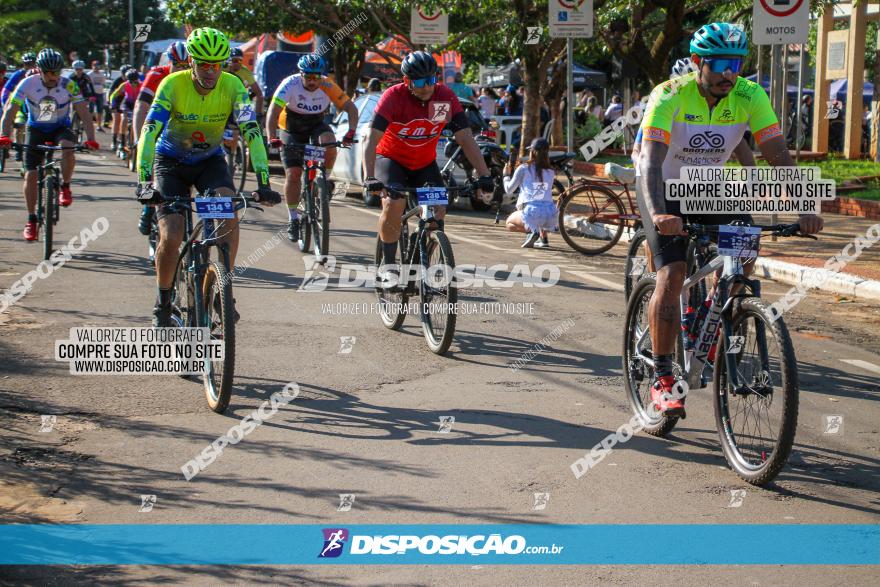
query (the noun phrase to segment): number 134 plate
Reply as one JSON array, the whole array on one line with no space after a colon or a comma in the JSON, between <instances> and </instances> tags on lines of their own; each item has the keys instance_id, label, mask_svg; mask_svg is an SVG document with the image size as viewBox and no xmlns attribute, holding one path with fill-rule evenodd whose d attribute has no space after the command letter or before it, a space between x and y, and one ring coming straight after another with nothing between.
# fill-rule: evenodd
<instances>
[{"instance_id":1,"label":"number 134 plate","mask_svg":"<svg viewBox=\"0 0 880 587\"><path fill-rule=\"evenodd\" d=\"M718 241L717 246L719 255L743 258L756 258L758 254L759 242L761 231L760 227L746 226L734 226L728 225L719 227Z\"/></svg>"},{"instance_id":2,"label":"number 134 plate","mask_svg":"<svg viewBox=\"0 0 880 587\"><path fill-rule=\"evenodd\" d=\"M218 219L235 218L234 209L231 197L216 197L212 198L195 198L196 210L199 216L204 219Z\"/></svg>"}]
</instances>

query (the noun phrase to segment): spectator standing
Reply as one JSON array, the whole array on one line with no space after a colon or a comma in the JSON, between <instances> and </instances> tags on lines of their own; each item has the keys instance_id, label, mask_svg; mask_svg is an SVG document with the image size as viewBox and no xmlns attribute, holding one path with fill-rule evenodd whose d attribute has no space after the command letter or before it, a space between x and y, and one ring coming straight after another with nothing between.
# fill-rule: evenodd
<instances>
[{"instance_id":1,"label":"spectator standing","mask_svg":"<svg viewBox=\"0 0 880 587\"><path fill-rule=\"evenodd\" d=\"M90 111L95 115L95 126L100 132L105 132L103 129L109 126L109 123L101 124L104 112L104 102L106 75L101 68L101 63L97 60L93 60L91 64L92 68L87 73L92 83L95 93L95 101L89 104Z\"/></svg>"},{"instance_id":2,"label":"spectator standing","mask_svg":"<svg viewBox=\"0 0 880 587\"><path fill-rule=\"evenodd\" d=\"M623 115L623 106L621 97L616 93L612 98L611 102L608 106L604 114L604 121L606 126L612 123Z\"/></svg>"}]
</instances>

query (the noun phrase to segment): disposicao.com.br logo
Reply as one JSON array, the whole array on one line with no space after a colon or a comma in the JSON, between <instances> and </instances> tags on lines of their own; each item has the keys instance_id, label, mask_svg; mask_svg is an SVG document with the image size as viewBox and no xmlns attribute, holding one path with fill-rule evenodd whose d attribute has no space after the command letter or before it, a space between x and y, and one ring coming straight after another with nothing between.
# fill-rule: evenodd
<instances>
[{"instance_id":1,"label":"disposicao.com.br logo","mask_svg":"<svg viewBox=\"0 0 880 587\"><path fill-rule=\"evenodd\" d=\"M490 555L559 555L565 547L554 544L547 546L529 546L522 535L514 534L506 536L497 533L469 535L421 535L411 534L363 535L357 534L349 535L349 530L342 528L323 529L323 546L318 558L336 558L342 554L346 543L350 545L348 551L349 555L469 555L473 556Z\"/></svg>"}]
</instances>

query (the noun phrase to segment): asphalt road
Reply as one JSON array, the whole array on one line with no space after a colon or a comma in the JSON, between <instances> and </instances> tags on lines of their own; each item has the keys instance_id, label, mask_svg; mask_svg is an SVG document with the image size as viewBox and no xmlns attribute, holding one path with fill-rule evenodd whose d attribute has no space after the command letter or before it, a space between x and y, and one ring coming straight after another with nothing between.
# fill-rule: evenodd
<instances>
[{"instance_id":1,"label":"asphalt road","mask_svg":"<svg viewBox=\"0 0 880 587\"><path fill-rule=\"evenodd\" d=\"M274 247L271 236L286 226L285 209L249 214L243 225L239 262L269 241L262 258L235 279L238 312L235 392L228 412L221 416L208 410L200 383L173 376L72 376L54 357L54 343L77 326L148 326L155 293L154 270L147 264L145 239L136 230L139 208L133 200L134 176L107 153L79 155L72 207L63 211L56 238L63 243L100 217L108 218L109 230L0 316L0 517L8 522L332 524L435 524L526 523L621 524L878 523L880 397L880 310L867 304L845 303L815 292L786 317L798 355L801 391L797 439L788 467L764 490L742 483L727 466L720 449L708 390L688 398L688 416L666 440L638 434L578 480L569 465L631 417L623 392L620 355L624 305L620 284L625 248L591 259L575 254L556 236L549 250L525 250L487 215L453 210L447 224L458 264L557 264L562 276L555 287L468 288L460 300L485 313L461 315L449 356L437 357L426 348L417 319L408 318L401 332L387 331L374 313L352 313L376 299L369 290L331 288L321 293L297 291L305 272L301 254L286 239ZM0 569L0 578L9 583L228 583L561 585L602 583L680 585L801 585L822 578L849 585L877 584L875 567L711 566L701 567L527 566L472 566L204 567L16 567ZM18 173L0 175L0 287L6 288L40 263L41 245L21 240L24 217ZM352 197L333 199L331 249L339 263L371 265L378 212ZM179 467L290 381L302 387L299 396L189 482ZM553 332L555 341L516 372L507 367ZM824 433L826 415L843 415L843 427L835 434ZM788 287L766 283L766 297L773 301ZM339 512L340 494L355 494L351 510ZM57 416L51 432L40 432L43 414ZM143 494L157 496L151 512L140 511ZM534 493L549 493L546 508L536 510ZM657 548L688 548L658 536ZM438 431L445 416L455 417L448 432Z\"/></svg>"}]
</instances>

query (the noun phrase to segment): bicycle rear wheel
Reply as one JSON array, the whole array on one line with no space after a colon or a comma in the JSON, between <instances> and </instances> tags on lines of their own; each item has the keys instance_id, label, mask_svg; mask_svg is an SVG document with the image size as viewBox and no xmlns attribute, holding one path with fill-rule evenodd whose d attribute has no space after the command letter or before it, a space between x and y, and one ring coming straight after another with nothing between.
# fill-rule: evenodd
<instances>
[{"instance_id":1,"label":"bicycle rear wheel","mask_svg":"<svg viewBox=\"0 0 880 587\"><path fill-rule=\"evenodd\" d=\"M567 244L577 251L587 255L596 255L611 249L621 238L626 222L622 217L624 213L624 207L618 196L608 188L593 184L585 184L574 188L565 194L559 206L558 221L561 235Z\"/></svg>"},{"instance_id":2,"label":"bicycle rear wheel","mask_svg":"<svg viewBox=\"0 0 880 587\"><path fill-rule=\"evenodd\" d=\"M652 343L649 330L649 317L648 306L657 284L653 274L647 274L635 286L626 309L623 350L622 354L624 381L627 398L634 413L643 425L643 430L650 435L662 437L672 431L680 418L658 415L648 408L652 405L651 392L655 370L638 355L653 358ZM673 367L678 376L681 372L681 337L677 337L676 349L680 361Z\"/></svg>"},{"instance_id":3,"label":"bicycle rear wheel","mask_svg":"<svg viewBox=\"0 0 880 587\"><path fill-rule=\"evenodd\" d=\"M235 358L235 334L234 305L232 293L232 282L223 264L216 261L210 261L207 266L202 289L203 293L201 306L197 310L199 314L198 325L210 328L212 342L220 341L223 349L223 359L205 360L206 370L202 377L208 405L216 413L224 413L231 398L232 384L234 376Z\"/></svg>"},{"instance_id":4,"label":"bicycle rear wheel","mask_svg":"<svg viewBox=\"0 0 880 587\"><path fill-rule=\"evenodd\" d=\"M6 161L8 157L8 149L0 149L0 173L3 173L5 170Z\"/></svg>"},{"instance_id":5,"label":"bicycle rear wheel","mask_svg":"<svg viewBox=\"0 0 880 587\"><path fill-rule=\"evenodd\" d=\"M233 145L235 148L235 152L232 158L232 163L233 179L238 191L243 191L246 182L248 162L248 156L245 139L241 133L239 133L237 144Z\"/></svg>"},{"instance_id":6,"label":"bicycle rear wheel","mask_svg":"<svg viewBox=\"0 0 880 587\"><path fill-rule=\"evenodd\" d=\"M781 318L775 320L764 302L757 297L744 298L734 310L730 325L732 336L742 336L741 349L731 358L741 385L735 390L728 371L727 350L732 342L724 336L719 337L715 360L713 392L716 422L724 455L728 463L741 479L753 485L765 485L775 478L788 459L794 440L797 423L799 396L796 356L786 326Z\"/></svg>"},{"instance_id":7,"label":"bicycle rear wheel","mask_svg":"<svg viewBox=\"0 0 880 587\"><path fill-rule=\"evenodd\" d=\"M426 257L422 264L423 269L428 268L419 280L420 290L419 314L422 322L424 336L431 351L439 355L446 353L453 340L457 315L457 289L455 277L455 264L452 248L447 236L441 231L435 230L428 233L425 252ZM434 271L435 267L441 267L443 271Z\"/></svg>"},{"instance_id":8,"label":"bicycle rear wheel","mask_svg":"<svg viewBox=\"0 0 880 587\"><path fill-rule=\"evenodd\" d=\"M54 175L50 175L46 180L45 187L45 198L42 203L43 209L43 227L44 231L43 236L43 259L48 261L53 251L53 238L54 226L58 213L57 209L58 205L59 189L58 180Z\"/></svg>"}]
</instances>

